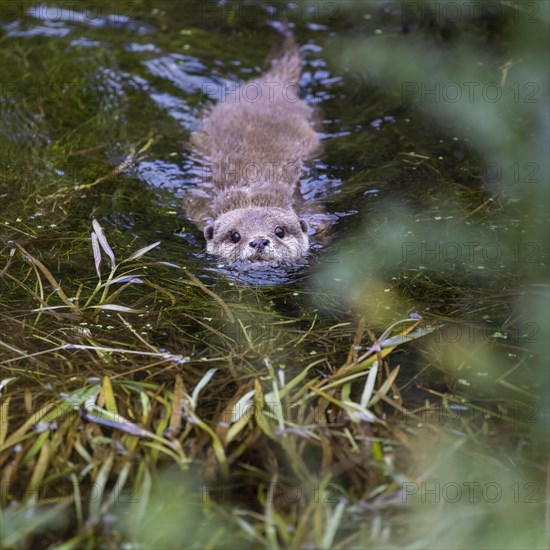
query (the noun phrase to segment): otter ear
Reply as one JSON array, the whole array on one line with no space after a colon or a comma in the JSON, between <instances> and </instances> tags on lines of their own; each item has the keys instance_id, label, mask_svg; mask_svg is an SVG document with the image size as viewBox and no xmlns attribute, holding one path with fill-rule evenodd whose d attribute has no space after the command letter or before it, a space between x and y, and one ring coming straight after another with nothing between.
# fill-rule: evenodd
<instances>
[{"instance_id":1,"label":"otter ear","mask_svg":"<svg viewBox=\"0 0 550 550\"><path fill-rule=\"evenodd\" d=\"M214 231L214 227L212 224L208 224L210 225L205 226L204 231L204 236L207 241L213 239Z\"/></svg>"},{"instance_id":2,"label":"otter ear","mask_svg":"<svg viewBox=\"0 0 550 550\"><path fill-rule=\"evenodd\" d=\"M300 219L299 221L301 228L304 233L307 233L308 229L308 222L304 219Z\"/></svg>"}]
</instances>

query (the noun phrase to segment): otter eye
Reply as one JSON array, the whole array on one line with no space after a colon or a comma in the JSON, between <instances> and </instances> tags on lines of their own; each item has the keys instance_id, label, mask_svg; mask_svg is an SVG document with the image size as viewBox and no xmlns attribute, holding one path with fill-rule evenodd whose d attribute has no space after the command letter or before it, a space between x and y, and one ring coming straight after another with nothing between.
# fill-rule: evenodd
<instances>
[{"instance_id":1,"label":"otter eye","mask_svg":"<svg viewBox=\"0 0 550 550\"><path fill-rule=\"evenodd\" d=\"M281 239L284 238L285 234L285 231L283 227L279 226L277 226L274 231L276 236Z\"/></svg>"},{"instance_id":2,"label":"otter eye","mask_svg":"<svg viewBox=\"0 0 550 550\"><path fill-rule=\"evenodd\" d=\"M230 237L233 243L237 244L240 241L241 237L240 233L236 231L234 231L230 233Z\"/></svg>"}]
</instances>

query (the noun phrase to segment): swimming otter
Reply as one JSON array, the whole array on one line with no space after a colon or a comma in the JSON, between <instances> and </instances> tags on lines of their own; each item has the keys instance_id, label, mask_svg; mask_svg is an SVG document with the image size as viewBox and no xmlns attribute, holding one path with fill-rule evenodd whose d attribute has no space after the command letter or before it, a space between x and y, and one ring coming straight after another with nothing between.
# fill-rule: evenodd
<instances>
[{"instance_id":1,"label":"swimming otter","mask_svg":"<svg viewBox=\"0 0 550 550\"><path fill-rule=\"evenodd\" d=\"M284 262L300 260L309 250L308 224L298 211L301 201L298 185L305 163L319 148L319 139L314 129L314 109L298 98L298 82L301 72L301 60L299 48L291 36L286 36L282 51L271 63L271 68L259 78L244 83L234 90L226 90L225 96L206 115L199 130L192 135L191 144L207 175L206 181L187 193L185 199L187 215L203 229L208 253L235 261L239 260Z\"/></svg>"}]
</instances>

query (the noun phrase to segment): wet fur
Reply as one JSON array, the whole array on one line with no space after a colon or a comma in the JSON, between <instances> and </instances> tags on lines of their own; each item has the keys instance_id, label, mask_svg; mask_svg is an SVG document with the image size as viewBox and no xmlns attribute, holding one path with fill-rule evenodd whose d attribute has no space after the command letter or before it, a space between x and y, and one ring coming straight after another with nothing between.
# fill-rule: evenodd
<instances>
[{"instance_id":1,"label":"wet fur","mask_svg":"<svg viewBox=\"0 0 550 550\"><path fill-rule=\"evenodd\" d=\"M280 54L274 59L270 70L257 79L245 83L212 107L203 119L200 130L192 135L191 141L193 149L208 174L207 180L185 196L186 214L203 229L209 253L233 260L257 260L296 261L307 254L309 247L306 221L299 214L302 201L298 188L304 165L319 148L319 139L314 128L314 110L297 97L301 65L299 48L291 37L287 37ZM260 253L251 247L260 238L270 242ZM273 234L277 227L284 227L285 238L280 239ZM237 231L242 239L236 244L230 238Z\"/></svg>"}]
</instances>

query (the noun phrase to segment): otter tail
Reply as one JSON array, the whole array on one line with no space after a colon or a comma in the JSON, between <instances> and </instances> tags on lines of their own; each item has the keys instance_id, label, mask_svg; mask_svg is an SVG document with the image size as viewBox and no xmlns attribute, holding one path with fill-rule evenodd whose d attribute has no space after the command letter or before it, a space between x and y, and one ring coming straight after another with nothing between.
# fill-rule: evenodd
<instances>
[{"instance_id":1,"label":"otter tail","mask_svg":"<svg viewBox=\"0 0 550 550\"><path fill-rule=\"evenodd\" d=\"M298 45L289 27L281 22L276 25L272 25L280 32L281 39L268 56L267 60L271 67L266 75L270 78L283 84L297 82L300 77L302 69L302 61Z\"/></svg>"}]
</instances>

